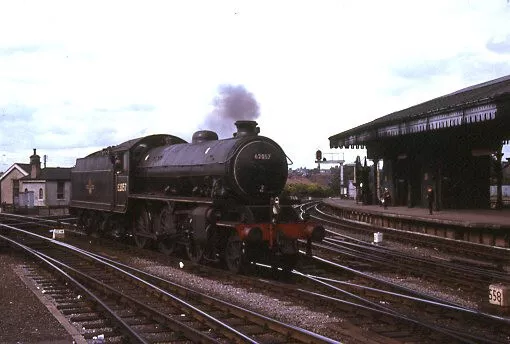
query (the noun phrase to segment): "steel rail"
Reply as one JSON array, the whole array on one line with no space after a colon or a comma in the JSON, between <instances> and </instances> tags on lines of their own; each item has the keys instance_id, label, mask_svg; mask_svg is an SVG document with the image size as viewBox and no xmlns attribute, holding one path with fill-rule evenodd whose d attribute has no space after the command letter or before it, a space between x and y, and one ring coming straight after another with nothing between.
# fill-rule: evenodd
<instances>
[{"instance_id":1,"label":"steel rail","mask_svg":"<svg viewBox=\"0 0 510 344\"><path fill-rule=\"evenodd\" d=\"M393 236L406 235L408 239L422 243L430 244L441 245L449 249L454 248L458 251L460 246L465 251L470 253L479 254L480 249L491 251L489 257L496 259L501 259L501 256L510 257L510 248L498 246L477 243L464 240L460 240L424 233L375 225L350 219L346 219L332 214L327 213L318 208L321 205L318 203L312 207L308 208L308 214L312 208L318 213L329 218L333 218L335 221L328 220L338 225L338 220L346 224L356 225L361 230L374 232L378 230L383 231L389 235ZM314 215L309 216L319 218ZM508 263L509 259L506 260Z\"/></svg>"},{"instance_id":2,"label":"steel rail","mask_svg":"<svg viewBox=\"0 0 510 344\"><path fill-rule=\"evenodd\" d=\"M191 298L199 300L210 305L214 305L224 311L229 312L240 317L249 319L258 324L297 340L307 343L337 343L337 341L332 339L295 326L285 324L273 319L235 305L230 303L190 289L173 282L169 281L136 268L115 261L109 258L93 253L88 253L112 264L132 271L135 275L143 276L142 283L148 283L144 279L150 279L162 286L176 288L178 292ZM157 285L153 287L160 289Z\"/></svg>"},{"instance_id":3,"label":"steel rail","mask_svg":"<svg viewBox=\"0 0 510 344\"><path fill-rule=\"evenodd\" d=\"M33 233L29 232L25 230L16 228L9 225L0 224L0 226L8 228L12 230L50 242L52 244L65 248L90 259L97 263L107 266L129 277L144 285L157 291L168 298L200 315L202 319L207 319L207 322L214 327L221 327L226 329L244 342L257 343L248 336L226 324L179 298L154 285L153 285L130 273L119 268L107 261L103 261L99 256L95 256L84 250L80 249L68 244ZM82 273L60 262L58 262L75 273L80 275L82 278L89 277ZM96 281L100 286L107 287L107 286L100 282ZM131 298L135 303L139 304L138 301ZM145 308L147 305L140 304L140 306ZM162 314L158 314L163 316L166 320L166 315ZM109 292L113 292L113 289L109 289ZM130 298L124 295L123 297Z\"/></svg>"},{"instance_id":4,"label":"steel rail","mask_svg":"<svg viewBox=\"0 0 510 344\"><path fill-rule=\"evenodd\" d=\"M102 292L110 296L115 295L119 303L130 303L135 305L140 308L145 310L144 315L160 322L162 322L163 318L167 325L172 322L173 326L168 326L173 330L178 331L185 334L185 337L194 341L194 342L207 343L220 343L197 330L179 321L174 319L150 306L147 305L137 300L130 296L123 293L85 273L82 272L43 253L40 253L42 256L69 271L73 274L84 280L88 280L95 289L98 285Z\"/></svg>"},{"instance_id":5,"label":"steel rail","mask_svg":"<svg viewBox=\"0 0 510 344\"><path fill-rule=\"evenodd\" d=\"M313 296L322 298L326 300L349 305L354 307L359 308L382 315L390 316L391 317L413 323L415 324L443 334L454 339L460 340L464 343L476 344L485 343L501 343L497 341L487 340L487 338L469 335L464 332L462 332L434 325L418 320L411 318L408 316L386 308L369 301L368 302L376 307L371 307L356 303L336 298L330 296L307 290L303 290L302 292L311 294ZM314 280L315 282L327 285L327 284L311 276L303 275L302 277ZM341 290L333 286L328 286L331 288Z\"/></svg>"},{"instance_id":6,"label":"steel rail","mask_svg":"<svg viewBox=\"0 0 510 344\"><path fill-rule=\"evenodd\" d=\"M133 343L150 343L141 337L123 320L107 305L97 296L82 284L49 260L46 256L42 255L37 251L29 247L0 234L0 238L21 249L28 253L58 273L67 280L73 283L75 287L85 294L98 305L102 309L104 314L118 325L118 329L128 338L130 338Z\"/></svg>"},{"instance_id":7,"label":"steel rail","mask_svg":"<svg viewBox=\"0 0 510 344\"><path fill-rule=\"evenodd\" d=\"M192 290L174 283L146 273L142 271L114 261L108 258L97 255L65 243L7 225L0 224L2 226L32 236L45 240L53 244L72 250L78 254L86 256L91 259L96 260L124 274L128 274L131 278L135 278L139 282L169 298L173 299L186 305L200 314L205 319L212 323L209 325L221 326L228 329L244 342L257 343L248 336L232 328L198 309L155 285L122 269L130 269L146 278L150 278L166 286L170 285L178 289L181 294L209 305L213 305L225 312L228 312L237 316L248 319L257 324L272 330L293 339L308 343L337 343L337 341L301 328L286 324L280 322L221 300L206 295ZM118 266L123 266L121 270Z\"/></svg>"}]
</instances>

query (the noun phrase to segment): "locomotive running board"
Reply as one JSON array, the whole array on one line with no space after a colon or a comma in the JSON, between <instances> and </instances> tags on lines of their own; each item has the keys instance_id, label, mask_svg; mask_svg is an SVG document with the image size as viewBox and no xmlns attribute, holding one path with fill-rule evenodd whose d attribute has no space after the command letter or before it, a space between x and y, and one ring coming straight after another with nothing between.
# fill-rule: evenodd
<instances>
[{"instance_id":1,"label":"locomotive running board","mask_svg":"<svg viewBox=\"0 0 510 344\"><path fill-rule=\"evenodd\" d=\"M165 201L181 202L192 203L211 204L214 202L211 200L206 198L192 197L175 197L151 195L139 194L130 194L128 197L131 199L142 199L146 200Z\"/></svg>"}]
</instances>

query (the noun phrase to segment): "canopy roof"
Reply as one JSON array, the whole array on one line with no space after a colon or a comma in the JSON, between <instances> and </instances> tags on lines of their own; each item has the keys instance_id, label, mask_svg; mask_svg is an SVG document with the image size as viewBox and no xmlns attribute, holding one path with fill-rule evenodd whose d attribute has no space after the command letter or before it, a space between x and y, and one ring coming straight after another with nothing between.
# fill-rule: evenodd
<instances>
[{"instance_id":1,"label":"canopy roof","mask_svg":"<svg viewBox=\"0 0 510 344\"><path fill-rule=\"evenodd\" d=\"M354 128L329 137L331 148L339 148L357 145L364 145L368 142L386 136L409 134L432 129L454 126L486 120L496 119L496 107L493 103L500 99L510 98L510 75L465 88L457 91L425 102L384 116ZM504 116L504 112L499 112Z\"/></svg>"}]
</instances>

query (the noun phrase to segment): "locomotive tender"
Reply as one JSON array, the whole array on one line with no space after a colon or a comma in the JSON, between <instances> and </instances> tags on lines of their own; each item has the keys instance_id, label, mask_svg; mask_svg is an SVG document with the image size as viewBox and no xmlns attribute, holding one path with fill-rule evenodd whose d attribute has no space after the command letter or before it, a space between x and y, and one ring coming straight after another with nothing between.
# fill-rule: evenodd
<instances>
[{"instance_id":1,"label":"locomotive tender","mask_svg":"<svg viewBox=\"0 0 510 344\"><path fill-rule=\"evenodd\" d=\"M324 228L302 218L290 204L283 204L278 197L284 188L288 173L287 157L279 145L271 139L258 135L260 130L255 121L236 121L237 131L232 138L219 139L216 133L206 130L195 132L191 144L173 135L152 135L128 141L117 146L109 147L77 160L71 174L72 186L71 211L77 215L81 226L89 231L96 230L109 235L132 235L137 246L144 247L155 245L163 252L169 254L182 247L193 262L213 261L223 261L230 271L237 273L250 262L264 262L288 271L294 267L298 256L298 239L306 239L309 245L313 241L321 241L324 236Z\"/></svg>"}]
</instances>

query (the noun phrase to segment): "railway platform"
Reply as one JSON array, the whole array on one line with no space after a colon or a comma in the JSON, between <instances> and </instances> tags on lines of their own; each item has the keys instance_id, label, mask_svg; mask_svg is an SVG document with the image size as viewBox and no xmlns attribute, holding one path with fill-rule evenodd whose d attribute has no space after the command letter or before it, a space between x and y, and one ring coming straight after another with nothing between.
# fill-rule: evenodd
<instances>
[{"instance_id":1,"label":"railway platform","mask_svg":"<svg viewBox=\"0 0 510 344\"><path fill-rule=\"evenodd\" d=\"M340 217L386 227L414 231L477 243L502 247L510 248L510 209L450 209L435 211L430 216L428 208L417 207L389 206L385 208L379 205L365 205L352 199L331 198L322 200L324 204L335 209Z\"/></svg>"},{"instance_id":2,"label":"railway platform","mask_svg":"<svg viewBox=\"0 0 510 344\"><path fill-rule=\"evenodd\" d=\"M38 344L86 344L85 340L71 324L65 319L51 302L44 295L42 290L38 288L24 276L21 270L27 261L23 258L15 254L8 248L0 243L0 275L2 279L0 286L0 306L2 310L0 314L0 343L11 344L25 343Z\"/></svg>"}]
</instances>

